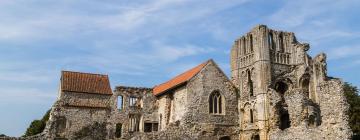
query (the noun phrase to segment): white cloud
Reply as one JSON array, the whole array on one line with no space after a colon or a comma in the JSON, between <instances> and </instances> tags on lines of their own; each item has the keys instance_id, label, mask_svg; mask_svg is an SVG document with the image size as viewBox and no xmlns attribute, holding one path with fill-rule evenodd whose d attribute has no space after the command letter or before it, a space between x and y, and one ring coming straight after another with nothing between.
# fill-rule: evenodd
<instances>
[{"instance_id":1,"label":"white cloud","mask_svg":"<svg viewBox=\"0 0 360 140\"><path fill-rule=\"evenodd\" d=\"M356 56L359 56L360 54L360 45L355 45L351 46L347 46L335 47L331 49L327 52L328 54L329 60L335 60L344 58L348 58Z\"/></svg>"}]
</instances>

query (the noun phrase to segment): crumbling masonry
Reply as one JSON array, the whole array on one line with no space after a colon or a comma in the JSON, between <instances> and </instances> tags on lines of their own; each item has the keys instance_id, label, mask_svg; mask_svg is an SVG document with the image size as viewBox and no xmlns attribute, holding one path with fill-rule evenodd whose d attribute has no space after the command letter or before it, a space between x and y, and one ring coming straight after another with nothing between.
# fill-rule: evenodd
<instances>
[{"instance_id":1,"label":"crumbling masonry","mask_svg":"<svg viewBox=\"0 0 360 140\"><path fill-rule=\"evenodd\" d=\"M41 139L81 139L85 140L94 139L159 139L168 140L173 139L236 140L287 140L291 139L304 140L342 140L351 138L351 131L348 125L348 118L347 113L348 105L343 94L342 83L339 79L328 77L326 68L326 54L319 54L313 58L308 55L309 44L297 42L294 33L272 30L263 25L258 25L245 35L236 40L231 50L231 80L226 76L213 60L209 60L185 72L162 84L149 88L145 88L118 86L111 90L108 77L104 75L63 71L58 99L52 108L50 118L42 135L35 137Z\"/></svg>"}]
</instances>

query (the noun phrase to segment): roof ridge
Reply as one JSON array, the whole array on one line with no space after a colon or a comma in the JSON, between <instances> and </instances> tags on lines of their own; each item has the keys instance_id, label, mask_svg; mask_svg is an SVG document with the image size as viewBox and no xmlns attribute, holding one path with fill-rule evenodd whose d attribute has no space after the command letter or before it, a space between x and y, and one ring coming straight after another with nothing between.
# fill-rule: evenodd
<instances>
[{"instance_id":1,"label":"roof ridge","mask_svg":"<svg viewBox=\"0 0 360 140\"><path fill-rule=\"evenodd\" d=\"M64 72L76 73L83 74L97 75L104 76L109 76L106 74L93 73L87 72L73 71L65 70L60 71L63 73Z\"/></svg>"}]
</instances>

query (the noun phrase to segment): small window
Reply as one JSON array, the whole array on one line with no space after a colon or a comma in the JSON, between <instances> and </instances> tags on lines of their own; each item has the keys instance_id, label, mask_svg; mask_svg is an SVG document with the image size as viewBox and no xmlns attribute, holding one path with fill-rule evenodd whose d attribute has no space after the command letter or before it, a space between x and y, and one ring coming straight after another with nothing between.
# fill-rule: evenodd
<instances>
[{"instance_id":1,"label":"small window","mask_svg":"<svg viewBox=\"0 0 360 140\"><path fill-rule=\"evenodd\" d=\"M250 123L254 123L253 111L254 110L250 109Z\"/></svg>"},{"instance_id":2,"label":"small window","mask_svg":"<svg viewBox=\"0 0 360 140\"><path fill-rule=\"evenodd\" d=\"M117 109L122 110L123 108L123 96L118 96L117 101Z\"/></svg>"},{"instance_id":3,"label":"small window","mask_svg":"<svg viewBox=\"0 0 360 140\"><path fill-rule=\"evenodd\" d=\"M217 91L216 91L212 93L209 98L209 113L214 114L222 114L223 110L223 100L221 94Z\"/></svg>"},{"instance_id":4,"label":"small window","mask_svg":"<svg viewBox=\"0 0 360 140\"><path fill-rule=\"evenodd\" d=\"M158 123L144 123L144 132L154 132L158 131L158 125L159 127Z\"/></svg>"},{"instance_id":5,"label":"small window","mask_svg":"<svg viewBox=\"0 0 360 140\"><path fill-rule=\"evenodd\" d=\"M151 132L152 130L152 123L144 123L144 132Z\"/></svg>"},{"instance_id":6,"label":"small window","mask_svg":"<svg viewBox=\"0 0 360 140\"><path fill-rule=\"evenodd\" d=\"M129 100L129 106L135 106L137 102L137 98L135 97L130 97Z\"/></svg>"}]
</instances>

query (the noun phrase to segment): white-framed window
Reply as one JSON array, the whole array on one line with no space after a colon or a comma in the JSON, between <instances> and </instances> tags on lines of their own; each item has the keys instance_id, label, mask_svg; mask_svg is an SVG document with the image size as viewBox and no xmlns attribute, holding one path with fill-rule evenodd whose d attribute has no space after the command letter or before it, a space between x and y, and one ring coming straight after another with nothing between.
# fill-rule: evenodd
<instances>
[{"instance_id":1,"label":"white-framed window","mask_svg":"<svg viewBox=\"0 0 360 140\"><path fill-rule=\"evenodd\" d=\"M223 112L224 106L224 100L220 93L218 92L220 91L215 91L211 93L209 99L209 113L212 114L223 114L224 110Z\"/></svg>"},{"instance_id":2,"label":"white-framed window","mask_svg":"<svg viewBox=\"0 0 360 140\"><path fill-rule=\"evenodd\" d=\"M137 98L135 97L129 97L129 106L136 106L137 100Z\"/></svg>"}]
</instances>

